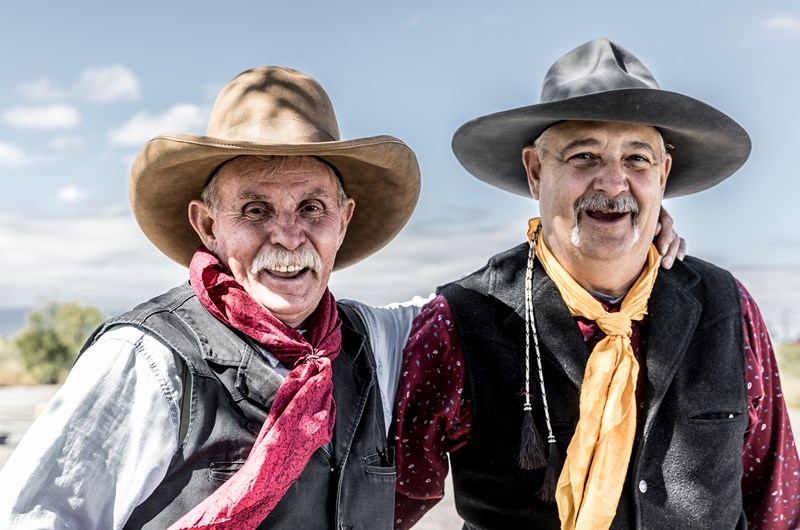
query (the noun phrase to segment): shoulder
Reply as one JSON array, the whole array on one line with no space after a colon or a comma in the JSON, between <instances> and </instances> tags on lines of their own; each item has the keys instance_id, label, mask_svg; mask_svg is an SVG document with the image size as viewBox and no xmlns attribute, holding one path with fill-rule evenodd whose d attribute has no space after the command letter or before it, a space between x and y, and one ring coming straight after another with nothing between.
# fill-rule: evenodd
<instances>
[{"instance_id":1,"label":"shoulder","mask_svg":"<svg viewBox=\"0 0 800 530\"><path fill-rule=\"evenodd\" d=\"M732 274L725 269L704 260L691 256L687 256L683 261L676 261L670 270L659 270L659 276L672 283L676 284L700 297L710 301L716 299L728 299L739 296L737 283Z\"/></svg>"},{"instance_id":2,"label":"shoulder","mask_svg":"<svg viewBox=\"0 0 800 530\"><path fill-rule=\"evenodd\" d=\"M682 260L677 260L674 264L672 268L668 270L660 269L658 274L669 278L673 281L691 286L700 283L706 284L723 283L733 286L735 282L730 272L712 263L693 256L687 256Z\"/></svg>"},{"instance_id":3,"label":"shoulder","mask_svg":"<svg viewBox=\"0 0 800 530\"><path fill-rule=\"evenodd\" d=\"M489 293L497 291L503 291L507 285L512 285L519 281L520 277L524 277L527 261L529 245L525 242L491 257L483 267L457 280L441 286L436 291L445 294L463 289L484 293Z\"/></svg>"},{"instance_id":4,"label":"shoulder","mask_svg":"<svg viewBox=\"0 0 800 530\"><path fill-rule=\"evenodd\" d=\"M146 342L158 341L171 350L178 352L185 360L190 361L205 351L209 338L215 339L219 336L227 336L225 326L211 315L201 304L188 282L141 304L130 311L105 321L90 337L84 346L84 351L118 327L130 327L138 329L142 334L147 336Z\"/></svg>"},{"instance_id":5,"label":"shoulder","mask_svg":"<svg viewBox=\"0 0 800 530\"><path fill-rule=\"evenodd\" d=\"M183 368L183 361L170 346L159 337L140 327L126 324L117 324L98 336L91 346L87 348L77 360L71 373L71 377L79 376L106 382L105 388L124 387L141 383L143 379L153 379L169 404L177 401L182 391L181 372Z\"/></svg>"}]
</instances>

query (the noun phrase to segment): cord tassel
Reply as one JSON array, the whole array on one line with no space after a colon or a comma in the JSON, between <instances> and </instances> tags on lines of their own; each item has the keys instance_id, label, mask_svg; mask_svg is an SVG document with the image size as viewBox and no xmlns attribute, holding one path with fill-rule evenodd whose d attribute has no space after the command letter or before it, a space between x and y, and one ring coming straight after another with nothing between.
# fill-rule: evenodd
<instances>
[{"instance_id":1,"label":"cord tassel","mask_svg":"<svg viewBox=\"0 0 800 530\"><path fill-rule=\"evenodd\" d=\"M547 502L555 502L555 493L558 481L563 465L563 459L559 451L555 442L555 438L551 436L548 441L548 457L547 466L544 479L542 486L537 495L540 500Z\"/></svg>"},{"instance_id":2,"label":"cord tassel","mask_svg":"<svg viewBox=\"0 0 800 530\"><path fill-rule=\"evenodd\" d=\"M521 433L521 440L518 461L520 468L528 470L539 469L545 466L547 462L545 458L544 443L534 424L532 414L530 402L525 403L523 415L523 423Z\"/></svg>"}]
</instances>

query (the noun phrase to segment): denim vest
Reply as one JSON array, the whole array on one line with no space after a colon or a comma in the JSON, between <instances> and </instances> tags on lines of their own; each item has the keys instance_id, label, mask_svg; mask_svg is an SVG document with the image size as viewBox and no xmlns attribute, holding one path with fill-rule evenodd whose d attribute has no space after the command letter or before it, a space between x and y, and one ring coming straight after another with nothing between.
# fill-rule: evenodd
<instances>
[{"instance_id":1,"label":"denim vest","mask_svg":"<svg viewBox=\"0 0 800 530\"><path fill-rule=\"evenodd\" d=\"M747 525L742 506L741 486L743 441L748 419L741 307L734 279L728 273L700 260L687 258L668 271L660 270L648 305L645 398L638 409L639 431L628 466L628 472L612 529L744 529ZM528 244L524 244L493 258L482 270L440 289L452 310L465 357L475 414L468 444L451 455L456 506L468 529L560 529L556 505L539 501L536 495L543 481L544 470L522 470L517 463L522 423L525 350L524 284ZM533 286L533 301L551 421L560 453L565 454L579 417L579 395L589 350L556 287L537 262ZM535 367L531 376L534 422L544 441L548 439Z\"/></svg>"},{"instance_id":2,"label":"denim vest","mask_svg":"<svg viewBox=\"0 0 800 530\"><path fill-rule=\"evenodd\" d=\"M183 438L164 479L150 496L135 509L125 528L164 529L212 493L238 470L246 459L269 410L282 379L247 339L218 321L203 308L189 285L184 284L103 325L88 343L111 326L125 324L137 326L157 336L184 360L184 413L181 421ZM368 529L392 527L395 472L386 434L373 356L360 319L350 308L338 305L342 322L342 351L333 363L333 392L336 405L336 420L329 451L324 447L314 452L304 470L259 528Z\"/></svg>"}]
</instances>

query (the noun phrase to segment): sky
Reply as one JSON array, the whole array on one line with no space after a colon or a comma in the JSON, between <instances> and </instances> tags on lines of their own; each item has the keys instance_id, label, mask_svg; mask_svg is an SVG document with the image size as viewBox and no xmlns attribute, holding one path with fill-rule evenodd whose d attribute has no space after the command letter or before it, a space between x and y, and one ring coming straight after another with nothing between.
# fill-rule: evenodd
<instances>
[{"instance_id":1,"label":"sky","mask_svg":"<svg viewBox=\"0 0 800 530\"><path fill-rule=\"evenodd\" d=\"M413 0L401 2L150 1L124 2L20 2L4 5L0 49L0 190L0 309L39 306L49 300L78 300L111 312L122 311L185 280L186 270L162 255L140 232L131 215L126 194L131 161L147 139L165 132L204 134L210 108L219 89L237 74L256 65L283 65L307 72L321 82L332 99L345 140L387 133L402 139L415 150L422 170L422 193L416 210L406 228L388 247L362 262L331 277L335 296L381 304L429 293L437 285L480 267L490 255L523 241L527 218L537 214L536 203L478 182L459 165L449 148L453 133L463 123L478 116L537 103L544 73L559 56L590 39L604 36L628 49L646 64L664 89L684 93L719 108L739 122L753 138L753 152L744 167L714 189L665 202L692 254L714 262L758 284L776 318L800 321L800 237L792 222L800 189L794 164L798 155L796 124L800 115L800 8L793 2L640 2Z\"/></svg>"}]
</instances>

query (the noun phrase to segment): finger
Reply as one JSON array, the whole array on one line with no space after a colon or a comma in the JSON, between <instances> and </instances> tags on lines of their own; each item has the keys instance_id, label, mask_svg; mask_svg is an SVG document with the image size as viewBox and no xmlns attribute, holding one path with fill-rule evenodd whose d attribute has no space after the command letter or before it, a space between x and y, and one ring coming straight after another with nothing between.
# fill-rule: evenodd
<instances>
[{"instance_id":1,"label":"finger","mask_svg":"<svg viewBox=\"0 0 800 530\"><path fill-rule=\"evenodd\" d=\"M670 215L662 206L660 210L658 223L659 222L660 227L656 232L657 236L656 240L657 244L657 248L662 256L667 254L669 245L673 242L676 237L673 221Z\"/></svg>"},{"instance_id":2,"label":"finger","mask_svg":"<svg viewBox=\"0 0 800 530\"><path fill-rule=\"evenodd\" d=\"M679 256L678 255L682 245L683 239L676 234L675 233L675 237L669 245L662 259L661 264L662 268L667 269L671 268L674 263L675 258ZM685 243L684 245L683 245L685 250Z\"/></svg>"},{"instance_id":3,"label":"finger","mask_svg":"<svg viewBox=\"0 0 800 530\"><path fill-rule=\"evenodd\" d=\"M662 225L662 229L669 231L674 231L674 226L673 219L663 206L661 206L659 214L658 222Z\"/></svg>"}]
</instances>

